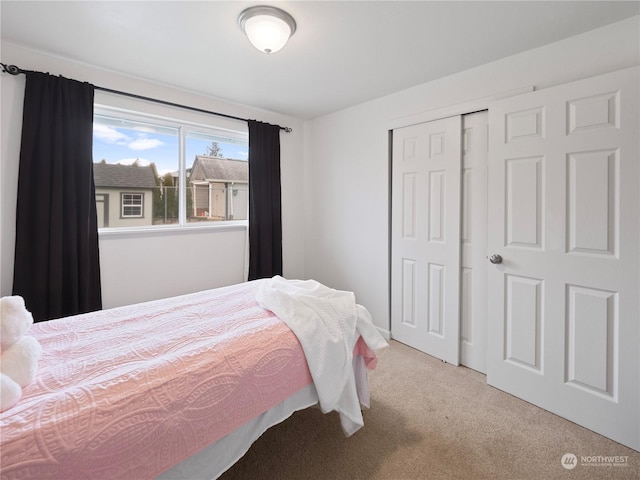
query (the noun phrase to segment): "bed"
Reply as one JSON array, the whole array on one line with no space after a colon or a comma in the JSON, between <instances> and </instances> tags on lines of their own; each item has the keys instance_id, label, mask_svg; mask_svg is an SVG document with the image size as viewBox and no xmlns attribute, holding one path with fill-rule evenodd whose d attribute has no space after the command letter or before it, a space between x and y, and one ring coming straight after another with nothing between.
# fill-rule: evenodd
<instances>
[{"instance_id":1,"label":"bed","mask_svg":"<svg viewBox=\"0 0 640 480\"><path fill-rule=\"evenodd\" d=\"M50 478L167 478L217 478L243 455L265 429L288 418L294 411L318 404L323 411L337 410L347 436L362 426L360 405L368 406L369 396L366 370L375 367L374 350L386 345L371 323L365 308L355 304L352 294L329 289L316 282L289 281L276 277L264 280L34 324L28 332L40 342L43 351L35 381L26 387L18 404L0 415L1 479ZM344 306L352 313L336 317L335 310Z\"/></svg>"}]
</instances>

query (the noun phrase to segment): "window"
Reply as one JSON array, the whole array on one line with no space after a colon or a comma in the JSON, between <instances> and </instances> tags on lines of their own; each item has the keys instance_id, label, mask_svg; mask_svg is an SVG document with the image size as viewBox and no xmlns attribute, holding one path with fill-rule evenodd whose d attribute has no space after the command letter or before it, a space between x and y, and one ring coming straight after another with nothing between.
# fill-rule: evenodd
<instances>
[{"instance_id":1,"label":"window","mask_svg":"<svg viewBox=\"0 0 640 480\"><path fill-rule=\"evenodd\" d=\"M248 148L247 133L227 130L173 119L96 106L94 118L93 152L96 201L99 212L99 227L113 229L125 227L145 228L169 226L183 226L247 220L248 214ZM120 200L120 205L109 203Z\"/></svg>"},{"instance_id":2,"label":"window","mask_svg":"<svg viewBox=\"0 0 640 480\"><path fill-rule=\"evenodd\" d=\"M143 217L143 204L144 194L140 193L121 193L122 216L123 218L132 217Z\"/></svg>"}]
</instances>

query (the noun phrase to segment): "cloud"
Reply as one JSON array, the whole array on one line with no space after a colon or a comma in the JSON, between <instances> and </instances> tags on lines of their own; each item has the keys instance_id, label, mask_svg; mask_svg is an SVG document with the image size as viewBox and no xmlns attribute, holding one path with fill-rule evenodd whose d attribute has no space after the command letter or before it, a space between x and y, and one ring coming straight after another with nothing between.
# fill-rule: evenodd
<instances>
[{"instance_id":1,"label":"cloud","mask_svg":"<svg viewBox=\"0 0 640 480\"><path fill-rule=\"evenodd\" d=\"M155 138L139 137L128 144L128 147L132 150L139 151L143 150L147 150L159 147L164 143L160 140Z\"/></svg>"},{"instance_id":2,"label":"cloud","mask_svg":"<svg viewBox=\"0 0 640 480\"><path fill-rule=\"evenodd\" d=\"M132 150L139 151L153 149L161 146L165 143L159 139L155 138L149 138L146 133L140 133L136 132L136 137L133 138L113 127L94 123L93 130L95 138L103 142L110 144L115 144L127 147Z\"/></svg>"},{"instance_id":3,"label":"cloud","mask_svg":"<svg viewBox=\"0 0 640 480\"><path fill-rule=\"evenodd\" d=\"M118 131L114 128L104 125L94 123L93 128L94 138L96 138L107 143L125 144L132 139L123 133Z\"/></svg>"},{"instance_id":4,"label":"cloud","mask_svg":"<svg viewBox=\"0 0 640 480\"><path fill-rule=\"evenodd\" d=\"M137 161L139 166L148 166L152 163L150 160L138 158L129 158L125 159L122 159L116 162L117 164L126 165L131 165Z\"/></svg>"}]
</instances>

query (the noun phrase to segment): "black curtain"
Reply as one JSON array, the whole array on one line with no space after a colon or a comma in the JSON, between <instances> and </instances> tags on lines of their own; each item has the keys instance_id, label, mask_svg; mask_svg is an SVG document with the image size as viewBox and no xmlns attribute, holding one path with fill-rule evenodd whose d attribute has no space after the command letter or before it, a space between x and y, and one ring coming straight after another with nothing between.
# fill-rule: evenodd
<instances>
[{"instance_id":1,"label":"black curtain","mask_svg":"<svg viewBox=\"0 0 640 480\"><path fill-rule=\"evenodd\" d=\"M281 201L280 154L280 126L249 120L248 124L249 130L249 265L248 280L271 277L275 275L282 275L282 234Z\"/></svg>"},{"instance_id":2,"label":"black curtain","mask_svg":"<svg viewBox=\"0 0 640 480\"><path fill-rule=\"evenodd\" d=\"M27 72L26 79L19 171L16 221L16 238L13 295L22 295L36 322L101 309L101 295L97 223L92 155L94 87L90 84L37 72Z\"/></svg>"}]
</instances>

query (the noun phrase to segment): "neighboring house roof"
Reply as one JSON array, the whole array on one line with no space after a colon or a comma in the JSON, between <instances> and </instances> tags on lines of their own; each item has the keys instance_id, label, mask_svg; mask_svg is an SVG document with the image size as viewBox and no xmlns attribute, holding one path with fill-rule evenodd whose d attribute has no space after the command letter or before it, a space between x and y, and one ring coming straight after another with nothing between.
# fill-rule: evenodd
<instances>
[{"instance_id":1,"label":"neighboring house roof","mask_svg":"<svg viewBox=\"0 0 640 480\"><path fill-rule=\"evenodd\" d=\"M247 183L248 181L248 161L229 159L197 155L192 168L191 181L217 181Z\"/></svg>"},{"instance_id":2,"label":"neighboring house roof","mask_svg":"<svg viewBox=\"0 0 640 480\"><path fill-rule=\"evenodd\" d=\"M114 164L98 163L94 163L93 167L95 187L135 188L148 189L156 188L156 179L152 166L137 166Z\"/></svg>"}]
</instances>

